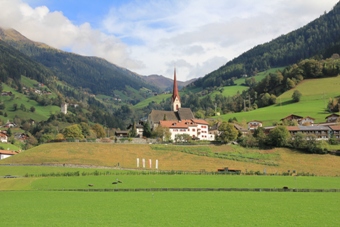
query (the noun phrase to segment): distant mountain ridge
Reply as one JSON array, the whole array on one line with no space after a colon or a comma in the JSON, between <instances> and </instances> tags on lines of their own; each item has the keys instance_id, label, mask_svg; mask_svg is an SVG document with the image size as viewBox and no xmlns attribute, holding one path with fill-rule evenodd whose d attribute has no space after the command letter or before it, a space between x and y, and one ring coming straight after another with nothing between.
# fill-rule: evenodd
<instances>
[{"instance_id":1,"label":"distant mountain ridge","mask_svg":"<svg viewBox=\"0 0 340 227\"><path fill-rule=\"evenodd\" d=\"M102 94L110 96L114 96L116 90L124 92L127 96L137 100L144 98L141 96L136 96L136 92L132 93L130 88L134 89L138 92L141 88L146 88L153 91L159 91L160 89L155 86L148 83L139 75L124 68L115 65L103 59L96 57L88 57L62 51L41 43L31 41L13 29L0 29L0 39L13 47L33 60L43 65L51 71L58 79L67 83L76 88L81 88L87 90L91 93L96 94Z\"/></svg>"},{"instance_id":2,"label":"distant mountain ridge","mask_svg":"<svg viewBox=\"0 0 340 227\"><path fill-rule=\"evenodd\" d=\"M142 77L149 83L152 84L157 87L164 91L171 91L173 87L173 79L170 79L161 75L158 75L155 74L151 75ZM195 78L184 82L182 81L178 81L177 79L177 83L179 88L180 89L197 80L197 78Z\"/></svg>"},{"instance_id":3,"label":"distant mountain ridge","mask_svg":"<svg viewBox=\"0 0 340 227\"><path fill-rule=\"evenodd\" d=\"M328 12L301 28L279 37L269 42L255 47L244 53L222 66L218 69L208 74L204 77L194 82L194 86L202 88L228 85L230 79L235 78L239 78L243 75L247 74L249 76L256 74L257 72L264 71L270 68L281 67L296 63L301 60L309 58L318 55L328 55L322 57L329 57L333 54L332 50L339 50L340 38L340 2L338 2L331 11Z\"/></svg>"}]
</instances>

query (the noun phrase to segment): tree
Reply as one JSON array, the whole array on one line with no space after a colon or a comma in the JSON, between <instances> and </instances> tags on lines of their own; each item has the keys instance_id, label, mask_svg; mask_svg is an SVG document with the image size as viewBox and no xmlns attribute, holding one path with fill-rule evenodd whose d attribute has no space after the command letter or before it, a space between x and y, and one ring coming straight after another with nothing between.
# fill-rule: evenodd
<instances>
[{"instance_id":1,"label":"tree","mask_svg":"<svg viewBox=\"0 0 340 227\"><path fill-rule=\"evenodd\" d=\"M20 108L22 111L26 111L27 110L24 104L22 104L21 103Z\"/></svg>"},{"instance_id":2,"label":"tree","mask_svg":"<svg viewBox=\"0 0 340 227\"><path fill-rule=\"evenodd\" d=\"M8 138L9 137L13 136L12 135L12 131L10 127L9 127L7 131Z\"/></svg>"},{"instance_id":3,"label":"tree","mask_svg":"<svg viewBox=\"0 0 340 227\"><path fill-rule=\"evenodd\" d=\"M83 139L84 137L82 133L82 131L80 125L76 124L72 125L68 127L67 127L63 130L63 134L65 138L66 138Z\"/></svg>"},{"instance_id":4,"label":"tree","mask_svg":"<svg viewBox=\"0 0 340 227\"><path fill-rule=\"evenodd\" d=\"M131 128L131 129L129 133L129 137L132 137L133 138L137 136L137 134L136 125L134 121Z\"/></svg>"},{"instance_id":5,"label":"tree","mask_svg":"<svg viewBox=\"0 0 340 227\"><path fill-rule=\"evenodd\" d=\"M288 145L288 142L290 138L290 134L288 130L285 126L278 126L269 132L268 137L268 143L273 146L278 147L284 147Z\"/></svg>"},{"instance_id":6,"label":"tree","mask_svg":"<svg viewBox=\"0 0 340 227\"><path fill-rule=\"evenodd\" d=\"M297 133L292 137L291 144L293 148L302 150L305 149L306 149L307 143L305 134L304 134L300 132Z\"/></svg>"},{"instance_id":7,"label":"tree","mask_svg":"<svg viewBox=\"0 0 340 227\"><path fill-rule=\"evenodd\" d=\"M13 110L16 111L18 106L15 102L13 105Z\"/></svg>"},{"instance_id":8,"label":"tree","mask_svg":"<svg viewBox=\"0 0 340 227\"><path fill-rule=\"evenodd\" d=\"M106 134L105 135L105 131L102 125L98 124L96 124L92 126L92 130L95 131L97 138L104 138Z\"/></svg>"},{"instance_id":9,"label":"tree","mask_svg":"<svg viewBox=\"0 0 340 227\"><path fill-rule=\"evenodd\" d=\"M169 128L160 126L158 126L153 132L153 136L156 137L161 138L161 140L165 141L169 141L171 138L171 134L169 130Z\"/></svg>"},{"instance_id":10,"label":"tree","mask_svg":"<svg viewBox=\"0 0 340 227\"><path fill-rule=\"evenodd\" d=\"M191 136L188 134L176 134L175 137L175 139L174 139L176 143L179 142L189 142L187 141L191 140Z\"/></svg>"},{"instance_id":11,"label":"tree","mask_svg":"<svg viewBox=\"0 0 340 227\"><path fill-rule=\"evenodd\" d=\"M35 112L35 108L36 107L32 106L30 107L30 111L34 113Z\"/></svg>"},{"instance_id":12,"label":"tree","mask_svg":"<svg viewBox=\"0 0 340 227\"><path fill-rule=\"evenodd\" d=\"M233 124L229 124L228 122L222 122L218 129L220 131L220 135L218 139L222 142L224 143L228 143L232 141L236 140L237 136L238 136L238 132L235 128Z\"/></svg>"},{"instance_id":13,"label":"tree","mask_svg":"<svg viewBox=\"0 0 340 227\"><path fill-rule=\"evenodd\" d=\"M295 90L292 96L293 101L295 102L299 102L301 98L302 94L297 90Z\"/></svg>"},{"instance_id":14,"label":"tree","mask_svg":"<svg viewBox=\"0 0 340 227\"><path fill-rule=\"evenodd\" d=\"M91 130L90 126L86 123L85 122L81 122L80 125L82 132L82 133L84 136L85 137L89 136L90 134L90 130Z\"/></svg>"},{"instance_id":15,"label":"tree","mask_svg":"<svg viewBox=\"0 0 340 227\"><path fill-rule=\"evenodd\" d=\"M148 121L144 123L143 128L143 136L147 137L148 139L151 135L151 131L149 122Z\"/></svg>"}]
</instances>

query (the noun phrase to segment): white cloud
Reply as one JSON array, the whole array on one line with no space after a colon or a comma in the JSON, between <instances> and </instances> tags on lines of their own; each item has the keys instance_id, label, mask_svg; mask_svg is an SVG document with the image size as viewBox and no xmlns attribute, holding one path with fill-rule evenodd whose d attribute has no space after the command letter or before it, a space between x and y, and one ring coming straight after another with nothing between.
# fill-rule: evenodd
<instances>
[{"instance_id":1,"label":"white cloud","mask_svg":"<svg viewBox=\"0 0 340 227\"><path fill-rule=\"evenodd\" d=\"M112 7L102 19L102 28L93 28L88 22L84 21L76 25L63 15L62 11L51 11L45 6L33 8L22 0L0 0L0 26L12 27L33 40L43 42L54 47L69 50L84 55L99 56L121 66L144 75L159 74L172 78L173 74L173 66L177 67L177 75L180 80L185 80L197 77L201 77L225 64L229 60L234 58L256 45L272 40L280 35L285 34L306 24L332 8L339 0L311 0L307 2L303 0L263 0L259 1L249 0L215 0L155 1L149 0L141 1L133 0L125 2L118 7ZM43 0L25 0L29 2Z\"/></svg>"},{"instance_id":2,"label":"white cloud","mask_svg":"<svg viewBox=\"0 0 340 227\"><path fill-rule=\"evenodd\" d=\"M25 36L35 41L43 42L56 48L65 49L83 55L92 55L105 58L118 65L132 69L141 67L142 63L140 61L131 59L129 55L128 47L119 39L112 35L108 35L103 32L92 28L90 24L85 22L79 26L74 25L69 19L64 16L62 12L50 12L48 8L44 6L33 8L20 0L10 0L12 1L0 0L0 26L13 28L17 30Z\"/></svg>"}]
</instances>

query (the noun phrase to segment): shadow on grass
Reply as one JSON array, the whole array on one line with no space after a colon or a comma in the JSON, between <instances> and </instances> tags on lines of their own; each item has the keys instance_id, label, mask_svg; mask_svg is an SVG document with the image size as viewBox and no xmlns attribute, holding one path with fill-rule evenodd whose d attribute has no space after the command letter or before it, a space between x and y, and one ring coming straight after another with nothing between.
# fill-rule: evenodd
<instances>
[{"instance_id":1,"label":"shadow on grass","mask_svg":"<svg viewBox=\"0 0 340 227\"><path fill-rule=\"evenodd\" d=\"M293 100L288 100L286 101L285 101L281 103L277 103L276 106L278 107L288 105L295 103Z\"/></svg>"}]
</instances>

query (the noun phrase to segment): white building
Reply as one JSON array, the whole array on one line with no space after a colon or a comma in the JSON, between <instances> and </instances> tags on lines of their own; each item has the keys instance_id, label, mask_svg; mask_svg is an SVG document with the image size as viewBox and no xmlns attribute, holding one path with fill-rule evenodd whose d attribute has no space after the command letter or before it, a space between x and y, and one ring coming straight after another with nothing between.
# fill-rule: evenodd
<instances>
[{"instance_id":1,"label":"white building","mask_svg":"<svg viewBox=\"0 0 340 227\"><path fill-rule=\"evenodd\" d=\"M61 106L61 112L65 114L67 114L67 110L68 104L66 103L62 103Z\"/></svg>"},{"instance_id":2,"label":"white building","mask_svg":"<svg viewBox=\"0 0 340 227\"><path fill-rule=\"evenodd\" d=\"M16 152L5 150L0 150L0 160L10 157L16 154Z\"/></svg>"},{"instance_id":3,"label":"white building","mask_svg":"<svg viewBox=\"0 0 340 227\"><path fill-rule=\"evenodd\" d=\"M212 141L216 139L214 134L209 134L208 125L208 124L205 120L197 119L190 119L192 120L174 121L160 121L160 126L167 128L169 128L169 131L171 135L170 139L175 141L176 135L188 134L191 138L195 139Z\"/></svg>"}]
</instances>

